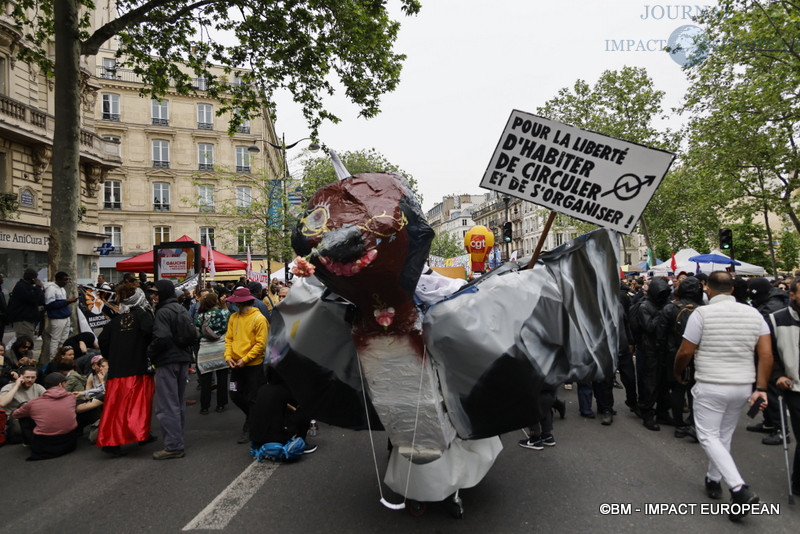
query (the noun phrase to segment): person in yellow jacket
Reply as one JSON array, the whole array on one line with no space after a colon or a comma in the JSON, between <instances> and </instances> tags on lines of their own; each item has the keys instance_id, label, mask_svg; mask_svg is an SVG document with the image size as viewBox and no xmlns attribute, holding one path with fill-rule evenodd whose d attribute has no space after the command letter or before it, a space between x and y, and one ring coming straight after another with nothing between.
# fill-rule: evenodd
<instances>
[{"instance_id":1,"label":"person in yellow jacket","mask_svg":"<svg viewBox=\"0 0 800 534\"><path fill-rule=\"evenodd\" d=\"M226 301L236 303L239 310L230 316L225 338L225 358L231 370L230 385L232 402L243 411L246 417L242 432L237 442L241 444L249 442L249 415L259 389L266 381L262 367L265 355L269 327L266 318L254 305L254 297L246 287L239 287Z\"/></svg>"}]
</instances>

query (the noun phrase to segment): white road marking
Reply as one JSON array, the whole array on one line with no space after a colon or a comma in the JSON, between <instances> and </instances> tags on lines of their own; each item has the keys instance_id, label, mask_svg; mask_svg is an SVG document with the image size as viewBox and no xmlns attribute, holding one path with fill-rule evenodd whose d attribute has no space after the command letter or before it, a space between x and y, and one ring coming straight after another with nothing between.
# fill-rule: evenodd
<instances>
[{"instance_id":1,"label":"white road marking","mask_svg":"<svg viewBox=\"0 0 800 534\"><path fill-rule=\"evenodd\" d=\"M231 519L235 516L270 477L280 464L269 462L261 463L254 461L224 490L182 529L183 531L196 530L221 530L225 528Z\"/></svg>"}]
</instances>

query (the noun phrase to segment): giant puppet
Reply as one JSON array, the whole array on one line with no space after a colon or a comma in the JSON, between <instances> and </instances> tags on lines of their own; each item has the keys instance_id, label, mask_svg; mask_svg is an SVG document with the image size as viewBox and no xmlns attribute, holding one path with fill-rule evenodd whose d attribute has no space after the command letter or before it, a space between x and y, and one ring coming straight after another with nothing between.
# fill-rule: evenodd
<instances>
[{"instance_id":1,"label":"giant puppet","mask_svg":"<svg viewBox=\"0 0 800 534\"><path fill-rule=\"evenodd\" d=\"M498 435L539 421L554 388L564 381L607 377L613 372L617 345L618 316L616 238L605 229L585 235L544 256L531 270L513 261L461 289L424 268L433 233L405 179L393 174L359 174L324 187L312 197L306 213L293 232L292 242L302 274L314 276L299 280L273 314L268 361L282 375L305 410L326 423L352 428L386 429L393 447L384 481L396 493L417 501L439 501L451 496L458 516L462 510L457 490L478 484L488 471L502 448Z\"/></svg>"}]
</instances>

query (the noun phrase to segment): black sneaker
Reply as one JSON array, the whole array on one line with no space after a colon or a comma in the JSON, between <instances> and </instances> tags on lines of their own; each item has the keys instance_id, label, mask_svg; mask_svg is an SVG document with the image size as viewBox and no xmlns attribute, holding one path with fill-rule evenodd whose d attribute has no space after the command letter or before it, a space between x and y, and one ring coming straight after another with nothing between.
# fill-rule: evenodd
<instances>
[{"instance_id":1,"label":"black sneaker","mask_svg":"<svg viewBox=\"0 0 800 534\"><path fill-rule=\"evenodd\" d=\"M731 491L731 498L730 503L733 505L750 505L758 503L760 500L757 494L750 491L748 485L742 485L738 491ZM728 516L731 521L738 522L747 515L748 510L732 509Z\"/></svg>"},{"instance_id":2,"label":"black sneaker","mask_svg":"<svg viewBox=\"0 0 800 534\"><path fill-rule=\"evenodd\" d=\"M613 421L613 417L612 413L607 412L601 414L601 424L607 426L611 425Z\"/></svg>"},{"instance_id":3,"label":"black sneaker","mask_svg":"<svg viewBox=\"0 0 800 534\"><path fill-rule=\"evenodd\" d=\"M720 499L722 495L722 490L721 483L717 481L713 481L707 477L705 479L705 484L706 492L708 497L714 499Z\"/></svg>"},{"instance_id":4,"label":"black sneaker","mask_svg":"<svg viewBox=\"0 0 800 534\"><path fill-rule=\"evenodd\" d=\"M305 450L304 448L303 454L310 454L316 451L318 447L316 444L314 444L306 443Z\"/></svg>"},{"instance_id":5,"label":"black sneaker","mask_svg":"<svg viewBox=\"0 0 800 534\"><path fill-rule=\"evenodd\" d=\"M783 439L781 431L779 428L774 431L768 436L762 439L762 444L769 445L783 445ZM787 432L786 440L787 444L791 443L790 437Z\"/></svg>"},{"instance_id":6,"label":"black sneaker","mask_svg":"<svg viewBox=\"0 0 800 534\"><path fill-rule=\"evenodd\" d=\"M536 437L536 439L532 436L528 439L523 439L518 442L519 446L529 449L537 450L541 450L545 447L542 440L541 437ZM553 439L553 446L555 443Z\"/></svg>"},{"instance_id":7,"label":"black sneaker","mask_svg":"<svg viewBox=\"0 0 800 534\"><path fill-rule=\"evenodd\" d=\"M776 427L772 425L768 425L763 422L755 424L749 425L746 428L746 430L752 432L765 433L772 434L776 429Z\"/></svg>"},{"instance_id":8,"label":"black sneaker","mask_svg":"<svg viewBox=\"0 0 800 534\"><path fill-rule=\"evenodd\" d=\"M542 434L541 440L541 444L545 446L549 446L551 447L556 445L556 443L554 437L550 434L544 435L546 434Z\"/></svg>"}]
</instances>

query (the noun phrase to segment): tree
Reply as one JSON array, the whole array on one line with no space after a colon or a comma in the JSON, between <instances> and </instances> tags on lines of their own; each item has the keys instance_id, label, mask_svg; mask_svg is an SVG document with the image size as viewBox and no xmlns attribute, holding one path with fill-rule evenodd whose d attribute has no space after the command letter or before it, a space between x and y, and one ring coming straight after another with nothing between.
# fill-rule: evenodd
<instances>
[{"instance_id":1,"label":"tree","mask_svg":"<svg viewBox=\"0 0 800 534\"><path fill-rule=\"evenodd\" d=\"M467 254L463 241L459 240L455 235L449 232L439 232L434 238L431 244L430 251L431 255L447 258L451 258Z\"/></svg>"},{"instance_id":2,"label":"tree","mask_svg":"<svg viewBox=\"0 0 800 534\"><path fill-rule=\"evenodd\" d=\"M780 235L778 268L784 271L792 272L797 268L800 257L800 238L797 233L791 230L786 230Z\"/></svg>"},{"instance_id":3,"label":"tree","mask_svg":"<svg viewBox=\"0 0 800 534\"><path fill-rule=\"evenodd\" d=\"M412 190L422 205L422 198L417 189L417 182L413 177L388 160L373 148L353 151L346 151L338 155L342 163L351 175L362 173L393 172L400 174L407 179ZM325 185L336 182L337 178L330 158L326 155L312 158L305 160L303 164L302 193L304 203L308 202L315 192Z\"/></svg>"},{"instance_id":4,"label":"tree","mask_svg":"<svg viewBox=\"0 0 800 534\"><path fill-rule=\"evenodd\" d=\"M539 115L615 137L657 148L673 150L677 147L676 135L667 130L659 130L653 122L663 116L662 102L665 92L656 89L645 69L625 66L620 71L610 70L603 72L593 87L583 80L577 80L572 88L562 88L556 96L537 109ZM640 221L649 248L653 248L644 215ZM660 213L647 208L647 220L658 220ZM580 223L581 231L595 226Z\"/></svg>"},{"instance_id":5,"label":"tree","mask_svg":"<svg viewBox=\"0 0 800 534\"><path fill-rule=\"evenodd\" d=\"M733 250L735 259L770 269L770 258L768 252L768 243L763 239L764 233L763 227L754 223L752 220L748 219L742 222L729 225L733 235Z\"/></svg>"},{"instance_id":6,"label":"tree","mask_svg":"<svg viewBox=\"0 0 800 534\"><path fill-rule=\"evenodd\" d=\"M698 53L686 68L691 82L684 109L689 115L687 163L696 179L714 183L720 197L727 206L724 213L731 220L747 219L759 212L766 222L769 211L789 218L796 231L800 231L800 222L796 192L800 184L800 154L798 150L800 115L798 103L800 80L800 7L792 1L761 2L757 1L721 0L718 10L708 12L700 18L706 32ZM772 245L771 227L766 226L766 240Z\"/></svg>"},{"instance_id":7,"label":"tree","mask_svg":"<svg viewBox=\"0 0 800 534\"><path fill-rule=\"evenodd\" d=\"M254 115L278 88L287 88L300 105L315 137L322 120L338 121L337 117L324 108L323 95L334 93L333 74L339 78L349 99L360 107L361 116L371 117L379 112L380 95L396 88L404 56L392 50L400 24L390 19L384 3L371 0L299 0L291 3L268 0L115 0L116 18L93 28L97 7L92 0L6 0L3 5L22 36L19 58L38 64L43 74L55 77L55 120L52 167L54 196L66 206L79 205L79 150L82 85L81 56L93 56L109 39L118 38L118 60L142 78L146 92L155 98L171 88L184 95L193 92L193 78L205 78L208 96L221 102L217 114L234 111L230 132L243 120ZM48 262L50 269L75 273L78 213L75 209L52 209ZM237 72L244 83L232 87L209 70L212 63L224 66L226 74ZM404 14L416 14L420 8L419 0L400 0ZM55 42L55 60L49 55ZM233 36L233 45L225 41Z\"/></svg>"}]
</instances>

